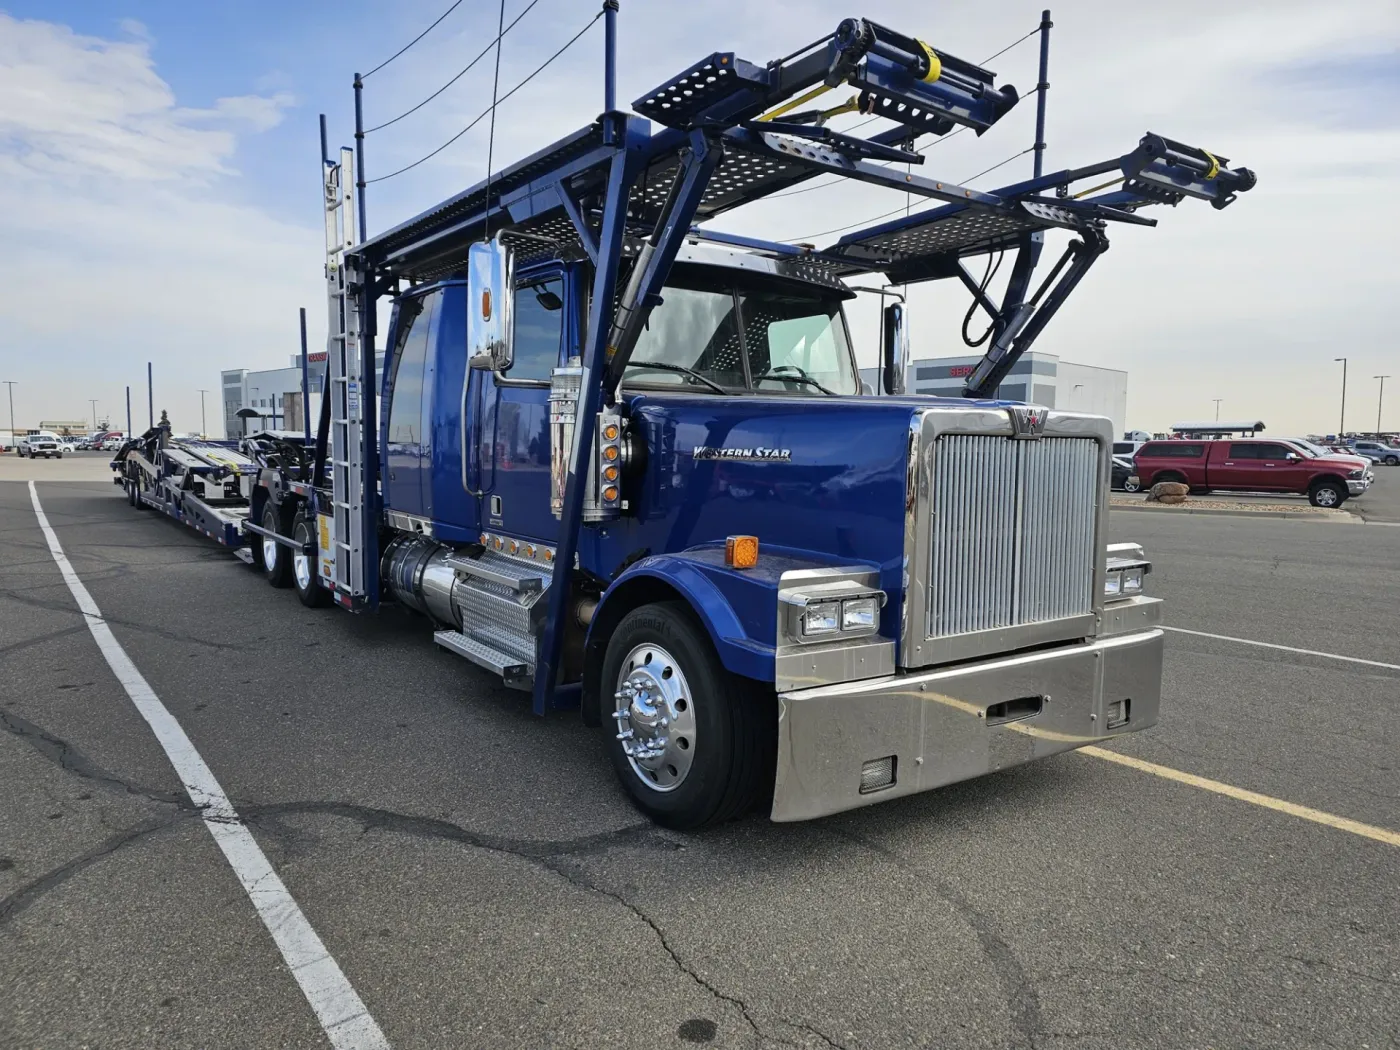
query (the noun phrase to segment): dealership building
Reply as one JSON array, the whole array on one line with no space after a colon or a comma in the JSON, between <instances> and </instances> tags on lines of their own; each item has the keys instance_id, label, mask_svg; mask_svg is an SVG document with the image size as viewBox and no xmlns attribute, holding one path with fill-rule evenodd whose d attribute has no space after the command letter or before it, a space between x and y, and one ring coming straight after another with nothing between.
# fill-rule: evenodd
<instances>
[{"instance_id":1,"label":"dealership building","mask_svg":"<svg viewBox=\"0 0 1400 1050\"><path fill-rule=\"evenodd\" d=\"M1106 416L1113 421L1115 436L1125 432L1127 409L1127 372L1069 362L1056 355L1031 351L1016 361L994 394L999 398L1036 404L1047 408ZM913 360L908 367L905 390L912 393L957 397L961 396L963 384L982 360L981 355ZM862 369L862 377L877 392L880 388L879 369Z\"/></svg>"},{"instance_id":2,"label":"dealership building","mask_svg":"<svg viewBox=\"0 0 1400 1050\"><path fill-rule=\"evenodd\" d=\"M301 355L291 355L289 367L256 371L241 369L226 370L221 373L224 432L226 437L240 437L244 432L244 421L237 414L241 409L251 408L265 418L248 421L248 429L253 430L260 428L302 430L301 399L302 380ZM312 409L311 417L314 423L319 409L319 395L323 390L326 371L327 352L321 351L307 354L307 367ZM383 352L376 354L376 375L382 373Z\"/></svg>"}]
</instances>

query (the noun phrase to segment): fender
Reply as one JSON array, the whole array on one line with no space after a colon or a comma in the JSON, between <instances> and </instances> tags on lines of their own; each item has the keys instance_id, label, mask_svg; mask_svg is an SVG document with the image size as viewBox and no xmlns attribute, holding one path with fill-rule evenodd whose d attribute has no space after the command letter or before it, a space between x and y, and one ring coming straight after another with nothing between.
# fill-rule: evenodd
<instances>
[{"instance_id":1,"label":"fender","mask_svg":"<svg viewBox=\"0 0 1400 1050\"><path fill-rule=\"evenodd\" d=\"M632 609L647 603L680 599L686 602L703 625L724 667L733 674L772 685L776 671L771 626L767 637L758 637L758 631L745 626L744 619L727 596L754 587L772 592L766 602L755 603L767 608L764 620L775 620L776 585L723 565L723 549L703 548L681 553L650 556L637 561L607 587L592 618L585 643L582 712L586 725L600 724L599 688L606 643L617 623Z\"/></svg>"}]
</instances>

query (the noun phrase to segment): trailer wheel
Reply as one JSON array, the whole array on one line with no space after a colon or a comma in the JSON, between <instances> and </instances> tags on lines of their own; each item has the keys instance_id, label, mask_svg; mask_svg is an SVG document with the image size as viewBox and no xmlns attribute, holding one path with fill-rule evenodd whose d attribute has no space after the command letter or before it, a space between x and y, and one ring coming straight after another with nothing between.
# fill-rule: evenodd
<instances>
[{"instance_id":1,"label":"trailer wheel","mask_svg":"<svg viewBox=\"0 0 1400 1050\"><path fill-rule=\"evenodd\" d=\"M134 508L139 507L140 503L137 494L135 484L131 479L126 480L126 495L130 506Z\"/></svg>"},{"instance_id":2,"label":"trailer wheel","mask_svg":"<svg viewBox=\"0 0 1400 1050\"><path fill-rule=\"evenodd\" d=\"M605 727L607 749L620 781L636 806L659 825L681 830L696 829L740 816L753 805L773 766L776 718L772 698L754 684L732 676L722 666L708 637L683 601L645 605L625 615L611 636L603 663L601 687L614 693L612 725Z\"/></svg>"},{"instance_id":3,"label":"trailer wheel","mask_svg":"<svg viewBox=\"0 0 1400 1050\"><path fill-rule=\"evenodd\" d=\"M292 554L293 583L302 604L310 608L323 607L329 603L329 595L319 580L318 561L296 549ZM316 540L316 531L304 512L298 512L293 524L292 537L301 547Z\"/></svg>"},{"instance_id":4,"label":"trailer wheel","mask_svg":"<svg viewBox=\"0 0 1400 1050\"><path fill-rule=\"evenodd\" d=\"M274 588L287 588L292 581L292 568L291 549L269 537L259 536L264 577ZM273 532L279 532L279 516L275 505L269 504L264 511L262 527Z\"/></svg>"}]
</instances>

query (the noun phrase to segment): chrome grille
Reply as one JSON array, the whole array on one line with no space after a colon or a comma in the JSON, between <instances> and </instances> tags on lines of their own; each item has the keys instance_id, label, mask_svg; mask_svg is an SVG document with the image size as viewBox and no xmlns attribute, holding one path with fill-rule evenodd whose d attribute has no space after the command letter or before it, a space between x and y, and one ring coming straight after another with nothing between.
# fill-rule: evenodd
<instances>
[{"instance_id":1,"label":"chrome grille","mask_svg":"<svg viewBox=\"0 0 1400 1050\"><path fill-rule=\"evenodd\" d=\"M934 442L930 511L932 515L927 638L937 638L1063 618L1092 612L1099 474L1098 443L1090 438L1009 439L998 435L944 435Z\"/></svg>"}]
</instances>

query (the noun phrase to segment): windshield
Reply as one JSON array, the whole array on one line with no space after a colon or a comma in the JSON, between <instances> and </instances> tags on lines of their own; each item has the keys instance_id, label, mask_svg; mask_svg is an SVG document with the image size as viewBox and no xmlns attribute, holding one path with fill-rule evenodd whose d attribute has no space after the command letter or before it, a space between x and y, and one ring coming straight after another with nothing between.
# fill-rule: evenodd
<instances>
[{"instance_id":1,"label":"windshield","mask_svg":"<svg viewBox=\"0 0 1400 1050\"><path fill-rule=\"evenodd\" d=\"M664 290L662 304L654 309L632 355L623 380L630 386L677 386L720 393L746 392L849 395L859 393L859 383L854 371L839 297L818 292L776 286L737 288L724 277L708 278L689 275Z\"/></svg>"}]
</instances>

